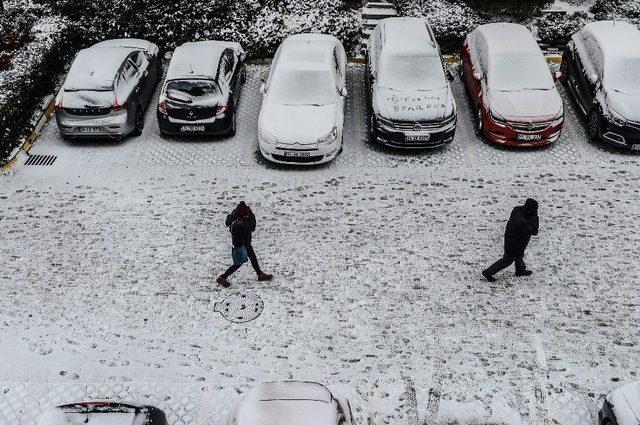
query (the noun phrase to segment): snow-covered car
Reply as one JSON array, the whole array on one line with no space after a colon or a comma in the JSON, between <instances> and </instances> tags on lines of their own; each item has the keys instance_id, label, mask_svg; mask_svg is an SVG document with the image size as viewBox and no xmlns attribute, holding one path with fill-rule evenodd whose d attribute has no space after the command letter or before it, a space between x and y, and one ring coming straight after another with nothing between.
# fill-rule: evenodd
<instances>
[{"instance_id":1,"label":"snow-covered car","mask_svg":"<svg viewBox=\"0 0 640 425\"><path fill-rule=\"evenodd\" d=\"M246 71L244 63L245 54L240 44L235 42L211 41L188 42L176 48L172 55L163 87L158 102L157 115L161 134L178 135L182 134L235 135L236 129L236 109L240 99L241 88L246 78Z\"/></svg>"},{"instance_id":2,"label":"snow-covered car","mask_svg":"<svg viewBox=\"0 0 640 425\"><path fill-rule=\"evenodd\" d=\"M599 413L599 423L602 425L640 425L640 382L634 382L614 390L608 394L604 401L603 406Z\"/></svg>"},{"instance_id":3,"label":"snow-covered car","mask_svg":"<svg viewBox=\"0 0 640 425\"><path fill-rule=\"evenodd\" d=\"M55 116L61 134L65 139L82 138L109 138L120 139L128 135L140 135L144 125L144 113L162 73L158 56L159 48L154 44L140 39L119 39L105 41L80 51L76 56L55 102Z\"/></svg>"},{"instance_id":4,"label":"snow-covered car","mask_svg":"<svg viewBox=\"0 0 640 425\"><path fill-rule=\"evenodd\" d=\"M604 21L589 24L573 36L564 51L561 69L563 73L563 80L573 95L580 110L587 118L588 135L594 140L599 139L616 146L640 151L640 30L634 25L624 22Z\"/></svg>"},{"instance_id":5,"label":"snow-covered car","mask_svg":"<svg viewBox=\"0 0 640 425\"><path fill-rule=\"evenodd\" d=\"M369 107L369 132L371 141L402 148L430 148L439 147L454 140L456 125L456 105L451 90L449 80L453 78L453 74L445 68L441 58L439 48L429 24L423 18L388 18L381 21L370 36L367 52L367 65L366 78Z\"/></svg>"},{"instance_id":6,"label":"snow-covered car","mask_svg":"<svg viewBox=\"0 0 640 425\"><path fill-rule=\"evenodd\" d=\"M544 56L530 31L522 25L506 23L493 23L479 26L467 36L462 49L462 74L470 99L477 112L477 124L478 132L490 141L509 146L530 147L545 145L555 142L560 136L564 121L564 111L563 102L555 84L554 78ZM561 74L556 74L555 79L559 78Z\"/></svg>"},{"instance_id":7,"label":"snow-covered car","mask_svg":"<svg viewBox=\"0 0 640 425\"><path fill-rule=\"evenodd\" d=\"M350 425L354 424L351 408L348 400L339 400L324 386L318 383L302 381L281 381L261 384L250 391L246 397L237 405L229 418L227 425L296 425L300 424L311 425Z\"/></svg>"},{"instance_id":8,"label":"snow-covered car","mask_svg":"<svg viewBox=\"0 0 640 425\"><path fill-rule=\"evenodd\" d=\"M262 86L263 100L258 123L258 140L261 153L268 160L279 163L300 164L319 164L328 162L335 158L342 148L345 99L347 95L346 84L346 54L341 42L333 36L318 34L298 34L286 38L279 47L275 55L267 80Z\"/></svg>"},{"instance_id":9,"label":"snow-covered car","mask_svg":"<svg viewBox=\"0 0 640 425\"><path fill-rule=\"evenodd\" d=\"M126 404L117 402L99 401L91 401L64 405L52 408L44 412L37 425L107 425L167 425L167 421L165 413L161 410L153 406Z\"/></svg>"}]
</instances>

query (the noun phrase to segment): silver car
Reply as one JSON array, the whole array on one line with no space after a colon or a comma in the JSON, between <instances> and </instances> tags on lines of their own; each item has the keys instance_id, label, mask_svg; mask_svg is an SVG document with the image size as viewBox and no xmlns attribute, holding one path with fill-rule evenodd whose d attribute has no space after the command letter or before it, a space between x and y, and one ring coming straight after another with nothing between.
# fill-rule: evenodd
<instances>
[{"instance_id":1,"label":"silver car","mask_svg":"<svg viewBox=\"0 0 640 425\"><path fill-rule=\"evenodd\" d=\"M65 81L56 99L55 108L56 120L63 138L67 139L84 138L107 138L120 139L128 135L140 135L144 125L144 112L161 76L158 54L158 46L145 40L133 39L118 39L105 41L80 51L75 58Z\"/></svg>"}]
</instances>

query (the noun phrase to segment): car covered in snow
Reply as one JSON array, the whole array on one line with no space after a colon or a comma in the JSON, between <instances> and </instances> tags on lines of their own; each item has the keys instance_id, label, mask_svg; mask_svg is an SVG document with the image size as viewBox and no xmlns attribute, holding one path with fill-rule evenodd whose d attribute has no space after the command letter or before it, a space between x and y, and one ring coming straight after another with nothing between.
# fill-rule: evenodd
<instances>
[{"instance_id":1,"label":"car covered in snow","mask_svg":"<svg viewBox=\"0 0 640 425\"><path fill-rule=\"evenodd\" d=\"M236 109L240 99L241 88L246 78L246 71L244 63L245 53L240 44L235 42L211 41L188 42L174 49L158 102L157 115L161 134L182 135L204 134L233 136L236 131Z\"/></svg>"},{"instance_id":2,"label":"car covered in snow","mask_svg":"<svg viewBox=\"0 0 640 425\"><path fill-rule=\"evenodd\" d=\"M634 382L614 390L608 394L604 401L603 406L599 413L599 423L602 425L640 425L640 382Z\"/></svg>"},{"instance_id":3,"label":"car covered in snow","mask_svg":"<svg viewBox=\"0 0 640 425\"><path fill-rule=\"evenodd\" d=\"M341 401L334 396L329 389L318 383L303 381L281 381L261 384L250 391L246 397L237 405L229 418L227 425L296 425L300 424L311 425L350 425L354 422L350 405L347 400Z\"/></svg>"},{"instance_id":4,"label":"car covered in snow","mask_svg":"<svg viewBox=\"0 0 640 425\"><path fill-rule=\"evenodd\" d=\"M454 138L456 126L456 104L452 94L449 80L453 78L453 74L444 66L435 37L429 25L423 18L384 18L370 35L367 51L367 66L366 77L369 111L369 128L370 140L394 147L409 148L435 148L451 142Z\"/></svg>"},{"instance_id":5,"label":"car covered in snow","mask_svg":"<svg viewBox=\"0 0 640 425\"><path fill-rule=\"evenodd\" d=\"M640 150L640 30L634 25L625 22L603 21L589 24L573 36L564 51L561 69L564 75L563 80L574 97L579 109L587 118L588 135L594 140L600 139L612 145L633 150Z\"/></svg>"},{"instance_id":6,"label":"car covered in snow","mask_svg":"<svg viewBox=\"0 0 640 425\"><path fill-rule=\"evenodd\" d=\"M165 413L161 410L153 406L126 404L118 402L100 401L92 401L69 404L55 407L44 412L39 421L38 425L121 425L167 425L167 421Z\"/></svg>"},{"instance_id":7,"label":"car covered in snow","mask_svg":"<svg viewBox=\"0 0 640 425\"><path fill-rule=\"evenodd\" d=\"M530 31L522 25L507 23L493 23L479 26L467 36L463 46L461 72L470 100L475 108L478 132L488 140L504 145L524 147L532 147L550 144L559 139L564 121L564 111L563 102L555 84L554 78L544 56Z\"/></svg>"},{"instance_id":8,"label":"car covered in snow","mask_svg":"<svg viewBox=\"0 0 640 425\"><path fill-rule=\"evenodd\" d=\"M61 134L65 139L86 138L107 138L120 139L128 135L140 135L144 125L144 113L162 73L158 58L159 48L154 44L140 39L119 39L105 41L80 51L74 59L68 74L55 102L55 116Z\"/></svg>"},{"instance_id":9,"label":"car covered in snow","mask_svg":"<svg viewBox=\"0 0 640 425\"><path fill-rule=\"evenodd\" d=\"M345 100L347 94L346 85L346 54L341 42L333 36L320 34L298 34L286 38L278 48L272 63L268 77L261 88L263 99L258 124L258 140L261 153L268 160L279 163L300 164L320 164L328 162L335 158L342 148Z\"/></svg>"}]
</instances>

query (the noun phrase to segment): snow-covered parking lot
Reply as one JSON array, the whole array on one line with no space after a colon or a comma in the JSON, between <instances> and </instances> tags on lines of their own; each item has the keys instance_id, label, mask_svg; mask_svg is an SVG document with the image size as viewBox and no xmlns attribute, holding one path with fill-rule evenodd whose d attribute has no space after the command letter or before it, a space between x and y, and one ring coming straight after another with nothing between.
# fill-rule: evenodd
<instances>
[{"instance_id":1,"label":"snow-covered parking lot","mask_svg":"<svg viewBox=\"0 0 640 425\"><path fill-rule=\"evenodd\" d=\"M259 157L255 133L259 102L258 88L266 67L251 66L240 107L238 134L234 139L206 140L160 139L152 106L143 136L118 143L64 143L51 121L31 153L57 155L53 166L17 166L11 175L0 177L0 230L3 236L0 282L0 423L32 424L43 407L84 398L117 398L155 404L167 411L171 424L224 424L230 408L245 391L259 381L291 378L317 380L350 398L360 424L480 423L595 424L601 397L611 389L638 378L639 334L640 158L589 142L569 101L565 131L559 142L546 150L522 151L495 148L476 139L462 85L457 80L454 88L460 111L458 132L454 144L436 152L406 153L372 147L366 142L363 66L349 67L349 92L344 152L330 165L308 169L271 166ZM511 208L531 195L540 201L541 233L530 245L526 260L535 273L526 279L505 272L492 285L481 279L480 270L501 255L502 233ZM213 281L229 264L229 235L223 224L225 215L242 198L252 205L259 219L254 244L265 270L277 276L271 284L258 283L247 265L232 277L233 288L223 291ZM252 294L264 300L264 313L247 324L233 324L213 309L215 303L237 294Z\"/></svg>"}]
</instances>

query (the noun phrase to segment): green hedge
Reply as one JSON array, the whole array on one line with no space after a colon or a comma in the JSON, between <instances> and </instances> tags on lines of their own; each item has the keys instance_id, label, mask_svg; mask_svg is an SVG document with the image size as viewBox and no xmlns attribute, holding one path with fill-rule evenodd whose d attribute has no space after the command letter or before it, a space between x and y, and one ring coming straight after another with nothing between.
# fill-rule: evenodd
<instances>
[{"instance_id":1,"label":"green hedge","mask_svg":"<svg viewBox=\"0 0 640 425\"><path fill-rule=\"evenodd\" d=\"M0 163L4 163L23 137L27 135L31 128L32 117L44 97L52 92L69 54L72 50L69 36L72 32L67 20L57 17L45 17L37 21L31 31L30 37L31 41L15 52L8 68L0 72Z\"/></svg>"}]
</instances>

